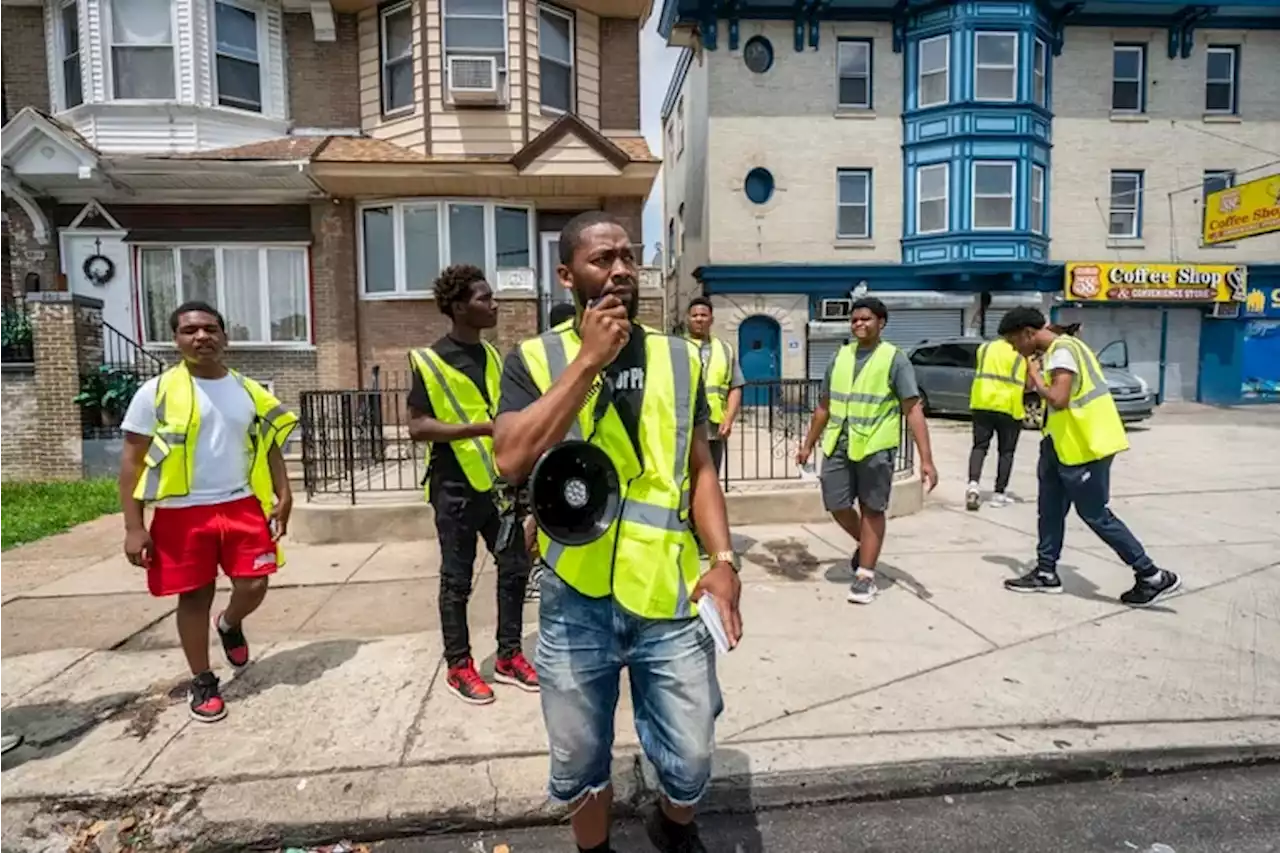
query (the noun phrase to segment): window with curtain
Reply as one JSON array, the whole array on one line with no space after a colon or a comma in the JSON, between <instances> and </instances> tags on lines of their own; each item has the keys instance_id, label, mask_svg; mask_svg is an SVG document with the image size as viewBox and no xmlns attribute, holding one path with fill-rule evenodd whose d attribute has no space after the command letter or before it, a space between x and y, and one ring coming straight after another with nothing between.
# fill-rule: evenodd
<instances>
[{"instance_id":1,"label":"window with curtain","mask_svg":"<svg viewBox=\"0 0 1280 853\"><path fill-rule=\"evenodd\" d=\"M172 22L172 4L167 0L111 0L110 9L111 54L113 98L124 100L172 100L175 96L175 73Z\"/></svg>"},{"instance_id":2,"label":"window with curtain","mask_svg":"<svg viewBox=\"0 0 1280 853\"><path fill-rule=\"evenodd\" d=\"M431 200L371 205L361 209L362 292L368 297L429 296L434 281L444 267L457 264L472 264L483 270L494 285L498 270L536 267L531 234L533 210L523 206L470 200L442 201Z\"/></svg>"},{"instance_id":3,"label":"window with curtain","mask_svg":"<svg viewBox=\"0 0 1280 853\"><path fill-rule=\"evenodd\" d=\"M412 11L411 3L405 2L382 10L380 14L381 38L382 110L384 114L411 108L413 103L414 82L413 78Z\"/></svg>"},{"instance_id":4,"label":"window with curtain","mask_svg":"<svg viewBox=\"0 0 1280 853\"><path fill-rule=\"evenodd\" d=\"M569 112L573 111L574 81L574 20L571 14L554 7L544 5L539 7L539 73L541 106L557 112Z\"/></svg>"},{"instance_id":5,"label":"window with curtain","mask_svg":"<svg viewBox=\"0 0 1280 853\"><path fill-rule=\"evenodd\" d=\"M62 3L58 25L59 45L62 73L63 108L68 109L83 103L82 78L80 59L80 49L78 8L75 0Z\"/></svg>"},{"instance_id":6,"label":"window with curtain","mask_svg":"<svg viewBox=\"0 0 1280 853\"><path fill-rule=\"evenodd\" d=\"M216 81L219 104L257 112L263 112L261 86L261 67L258 40L258 17L254 11L226 2L214 2L214 17Z\"/></svg>"},{"instance_id":7,"label":"window with curtain","mask_svg":"<svg viewBox=\"0 0 1280 853\"><path fill-rule=\"evenodd\" d=\"M145 308L145 337L148 342L171 342L169 316L179 303L198 299L214 306L224 315L229 341L250 344L308 343L310 329L307 250L301 246L233 246L145 247L140 250L140 272Z\"/></svg>"}]
</instances>

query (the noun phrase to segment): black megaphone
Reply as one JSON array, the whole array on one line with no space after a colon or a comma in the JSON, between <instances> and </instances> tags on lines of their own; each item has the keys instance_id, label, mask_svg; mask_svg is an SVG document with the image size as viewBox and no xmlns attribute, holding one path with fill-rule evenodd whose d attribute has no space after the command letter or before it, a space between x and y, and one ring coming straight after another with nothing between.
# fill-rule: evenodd
<instances>
[{"instance_id":1,"label":"black megaphone","mask_svg":"<svg viewBox=\"0 0 1280 853\"><path fill-rule=\"evenodd\" d=\"M529 501L536 524L551 540L570 547L589 544L603 536L618 515L621 507L620 484L617 470L607 453L597 446L581 440L568 440L555 445L544 453L535 464L529 479Z\"/></svg>"}]
</instances>

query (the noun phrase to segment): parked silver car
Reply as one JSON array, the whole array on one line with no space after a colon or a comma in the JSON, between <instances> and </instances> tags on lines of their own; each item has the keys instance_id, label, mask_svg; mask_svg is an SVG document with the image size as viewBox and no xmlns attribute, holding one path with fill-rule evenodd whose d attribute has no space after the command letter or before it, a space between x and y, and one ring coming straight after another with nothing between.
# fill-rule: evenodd
<instances>
[{"instance_id":1,"label":"parked silver car","mask_svg":"<svg viewBox=\"0 0 1280 853\"><path fill-rule=\"evenodd\" d=\"M976 370L977 349L984 341L971 337L956 337L925 341L905 349L914 367L926 413L969 414L970 391ZM1104 375L1122 419L1131 423L1148 419L1154 411L1155 398L1146 382L1127 370L1127 345L1122 341L1114 341L1097 353ZM1039 399L1029 394L1025 426L1036 429L1040 423Z\"/></svg>"}]
</instances>

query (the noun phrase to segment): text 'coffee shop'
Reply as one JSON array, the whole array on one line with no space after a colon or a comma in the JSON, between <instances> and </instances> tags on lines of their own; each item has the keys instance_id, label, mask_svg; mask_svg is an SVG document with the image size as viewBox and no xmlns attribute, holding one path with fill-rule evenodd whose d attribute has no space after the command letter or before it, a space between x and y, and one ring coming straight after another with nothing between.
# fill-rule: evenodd
<instances>
[{"instance_id":1,"label":"text 'coffee shop'","mask_svg":"<svg viewBox=\"0 0 1280 853\"><path fill-rule=\"evenodd\" d=\"M1231 265L1084 261L1066 263L1063 302L1054 313L1059 323L1081 322L1080 336L1096 350L1119 341L1130 370L1146 382L1159 402L1200 400L1201 330L1214 323L1237 323L1248 293L1250 272L1245 266Z\"/></svg>"}]
</instances>

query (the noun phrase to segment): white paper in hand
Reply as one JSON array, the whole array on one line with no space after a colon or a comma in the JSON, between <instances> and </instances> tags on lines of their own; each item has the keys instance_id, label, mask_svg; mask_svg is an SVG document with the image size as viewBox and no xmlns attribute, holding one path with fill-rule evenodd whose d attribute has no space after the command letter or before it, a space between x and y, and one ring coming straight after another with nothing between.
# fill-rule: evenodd
<instances>
[{"instance_id":1,"label":"white paper in hand","mask_svg":"<svg viewBox=\"0 0 1280 853\"><path fill-rule=\"evenodd\" d=\"M718 652L726 655L731 650L728 637L721 618L715 597L705 592L698 601L698 613L712 637Z\"/></svg>"}]
</instances>

